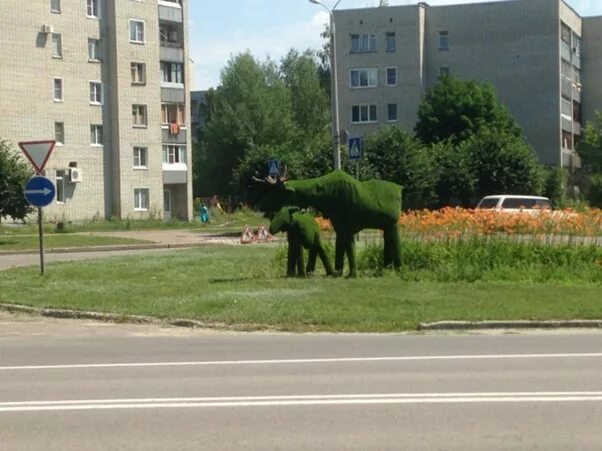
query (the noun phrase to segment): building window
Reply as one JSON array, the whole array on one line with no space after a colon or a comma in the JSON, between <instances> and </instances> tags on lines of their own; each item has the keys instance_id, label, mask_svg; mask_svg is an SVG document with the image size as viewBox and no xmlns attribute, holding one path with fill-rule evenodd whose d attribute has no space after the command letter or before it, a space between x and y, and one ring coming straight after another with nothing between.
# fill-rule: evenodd
<instances>
[{"instance_id":1,"label":"building window","mask_svg":"<svg viewBox=\"0 0 602 451\"><path fill-rule=\"evenodd\" d=\"M563 96L561 102L561 114L563 118L568 120L572 120L573 112L573 106L571 100Z\"/></svg>"},{"instance_id":2,"label":"building window","mask_svg":"<svg viewBox=\"0 0 602 451\"><path fill-rule=\"evenodd\" d=\"M377 122L377 105L353 105L352 108L352 123L372 123Z\"/></svg>"},{"instance_id":3,"label":"building window","mask_svg":"<svg viewBox=\"0 0 602 451\"><path fill-rule=\"evenodd\" d=\"M351 53L357 53L376 52L376 34L351 34Z\"/></svg>"},{"instance_id":4,"label":"building window","mask_svg":"<svg viewBox=\"0 0 602 451\"><path fill-rule=\"evenodd\" d=\"M88 38L88 55L89 61L101 61L100 40L98 39L94 39L90 38L89 40Z\"/></svg>"},{"instance_id":5,"label":"building window","mask_svg":"<svg viewBox=\"0 0 602 451\"><path fill-rule=\"evenodd\" d=\"M133 105L132 110L133 119L133 123L134 127L147 127L147 105Z\"/></svg>"},{"instance_id":6,"label":"building window","mask_svg":"<svg viewBox=\"0 0 602 451\"><path fill-rule=\"evenodd\" d=\"M396 50L396 34L393 32L387 32L386 35L386 51L389 52L395 52Z\"/></svg>"},{"instance_id":7,"label":"building window","mask_svg":"<svg viewBox=\"0 0 602 451\"><path fill-rule=\"evenodd\" d=\"M103 127L102 125L92 124L90 127L90 141L91 145L96 146L102 146L103 144Z\"/></svg>"},{"instance_id":8,"label":"building window","mask_svg":"<svg viewBox=\"0 0 602 451\"><path fill-rule=\"evenodd\" d=\"M53 87L53 98L55 102L63 102L63 79L59 78L54 78Z\"/></svg>"},{"instance_id":9,"label":"building window","mask_svg":"<svg viewBox=\"0 0 602 451\"><path fill-rule=\"evenodd\" d=\"M65 141L64 127L64 123L62 122L55 122L55 140L58 144L63 145Z\"/></svg>"},{"instance_id":10,"label":"building window","mask_svg":"<svg viewBox=\"0 0 602 451\"><path fill-rule=\"evenodd\" d=\"M575 100L573 100L573 120L578 123L582 123L581 103Z\"/></svg>"},{"instance_id":11,"label":"building window","mask_svg":"<svg viewBox=\"0 0 602 451\"><path fill-rule=\"evenodd\" d=\"M172 124L185 125L185 109L183 104L177 104L162 104L161 108L162 118L162 124L165 125Z\"/></svg>"},{"instance_id":12,"label":"building window","mask_svg":"<svg viewBox=\"0 0 602 451\"><path fill-rule=\"evenodd\" d=\"M439 34L439 50L445 51L449 50L449 32L447 31L440 31Z\"/></svg>"},{"instance_id":13,"label":"building window","mask_svg":"<svg viewBox=\"0 0 602 451\"><path fill-rule=\"evenodd\" d=\"M398 119L397 108L397 104L388 104L387 107L387 121L390 122L396 122Z\"/></svg>"},{"instance_id":14,"label":"building window","mask_svg":"<svg viewBox=\"0 0 602 451\"><path fill-rule=\"evenodd\" d=\"M572 133L568 131L564 130L562 130L562 145L564 149L573 150L573 140Z\"/></svg>"},{"instance_id":15,"label":"building window","mask_svg":"<svg viewBox=\"0 0 602 451\"><path fill-rule=\"evenodd\" d=\"M397 72L396 68L387 68L386 70L386 74L387 86L393 86L397 85Z\"/></svg>"},{"instance_id":16,"label":"building window","mask_svg":"<svg viewBox=\"0 0 602 451\"><path fill-rule=\"evenodd\" d=\"M144 32L145 24L143 21L135 20L130 19L129 23L130 35L130 42L139 43L145 43L145 36Z\"/></svg>"},{"instance_id":17,"label":"building window","mask_svg":"<svg viewBox=\"0 0 602 451\"><path fill-rule=\"evenodd\" d=\"M564 23L561 23L561 40L565 43L569 45L571 44L571 30L569 26Z\"/></svg>"},{"instance_id":18,"label":"building window","mask_svg":"<svg viewBox=\"0 0 602 451\"><path fill-rule=\"evenodd\" d=\"M145 147L133 147L133 165L135 169L147 169L148 160L148 149Z\"/></svg>"},{"instance_id":19,"label":"building window","mask_svg":"<svg viewBox=\"0 0 602 451\"><path fill-rule=\"evenodd\" d=\"M575 55L579 57L581 54L581 39L576 33L572 33L572 50Z\"/></svg>"},{"instance_id":20,"label":"building window","mask_svg":"<svg viewBox=\"0 0 602 451\"><path fill-rule=\"evenodd\" d=\"M439 72L440 77L450 76L450 68L446 66L441 66Z\"/></svg>"},{"instance_id":21,"label":"building window","mask_svg":"<svg viewBox=\"0 0 602 451\"><path fill-rule=\"evenodd\" d=\"M183 75L183 64L177 63L161 62L161 66L162 80L165 83L180 84L184 84Z\"/></svg>"},{"instance_id":22,"label":"building window","mask_svg":"<svg viewBox=\"0 0 602 451\"><path fill-rule=\"evenodd\" d=\"M91 81L90 84L90 103L96 105L100 105L103 103L102 88L102 84L101 82Z\"/></svg>"},{"instance_id":23,"label":"building window","mask_svg":"<svg viewBox=\"0 0 602 451\"><path fill-rule=\"evenodd\" d=\"M56 58L62 58L62 39L60 34L53 33L51 38L52 44L52 56Z\"/></svg>"},{"instance_id":24,"label":"building window","mask_svg":"<svg viewBox=\"0 0 602 451\"><path fill-rule=\"evenodd\" d=\"M51 0L51 12L54 13L60 14L61 12L61 4L60 0Z\"/></svg>"},{"instance_id":25,"label":"building window","mask_svg":"<svg viewBox=\"0 0 602 451\"><path fill-rule=\"evenodd\" d=\"M350 71L351 85L352 88L369 87L377 87L377 69L354 69Z\"/></svg>"},{"instance_id":26,"label":"building window","mask_svg":"<svg viewBox=\"0 0 602 451\"><path fill-rule=\"evenodd\" d=\"M57 170L55 175L56 189L56 202L59 204L65 204L65 180L67 175L65 170Z\"/></svg>"},{"instance_id":27,"label":"building window","mask_svg":"<svg viewBox=\"0 0 602 451\"><path fill-rule=\"evenodd\" d=\"M161 44L179 44L180 42L178 30L173 26L161 24L160 27L160 40Z\"/></svg>"},{"instance_id":28,"label":"building window","mask_svg":"<svg viewBox=\"0 0 602 451\"><path fill-rule=\"evenodd\" d=\"M87 0L87 17L95 18L99 18L100 16L100 8L99 6L100 0Z\"/></svg>"},{"instance_id":29,"label":"building window","mask_svg":"<svg viewBox=\"0 0 602 451\"><path fill-rule=\"evenodd\" d=\"M186 164L186 147L181 145L163 145L163 164Z\"/></svg>"},{"instance_id":30,"label":"building window","mask_svg":"<svg viewBox=\"0 0 602 451\"><path fill-rule=\"evenodd\" d=\"M149 211L149 188L134 188L134 211Z\"/></svg>"},{"instance_id":31,"label":"building window","mask_svg":"<svg viewBox=\"0 0 602 451\"><path fill-rule=\"evenodd\" d=\"M132 84L143 85L145 84L145 80L146 66L144 63L137 63L133 62L135 63L131 63Z\"/></svg>"}]
</instances>

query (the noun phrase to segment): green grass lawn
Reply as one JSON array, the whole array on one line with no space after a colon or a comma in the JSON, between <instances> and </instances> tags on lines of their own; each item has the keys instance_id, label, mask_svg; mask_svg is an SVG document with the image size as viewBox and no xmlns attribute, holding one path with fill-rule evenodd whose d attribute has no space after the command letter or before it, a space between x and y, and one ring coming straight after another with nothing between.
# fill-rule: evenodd
<instances>
[{"instance_id":1,"label":"green grass lawn","mask_svg":"<svg viewBox=\"0 0 602 451\"><path fill-rule=\"evenodd\" d=\"M582 282L547 283L521 282L458 282L412 281L412 274L402 277L394 273L387 273L382 277L353 279L316 277L309 279L287 279L282 276L282 247L250 244L246 246L213 246L151 256L138 256L49 265L45 277L39 276L37 267L21 268L0 272L0 302L43 307L54 307L175 318L190 318L244 330L335 331L389 332L415 329L420 322L444 320L580 319L602 319L601 284Z\"/></svg>"},{"instance_id":2,"label":"green grass lawn","mask_svg":"<svg viewBox=\"0 0 602 451\"><path fill-rule=\"evenodd\" d=\"M125 238L96 236L65 234L45 234L44 239L44 249L61 248L69 248L95 246L121 245L132 244L142 244L151 243L148 241ZM5 251L16 251L36 249L39 247L39 239L38 235L0 235L0 252Z\"/></svg>"}]
</instances>

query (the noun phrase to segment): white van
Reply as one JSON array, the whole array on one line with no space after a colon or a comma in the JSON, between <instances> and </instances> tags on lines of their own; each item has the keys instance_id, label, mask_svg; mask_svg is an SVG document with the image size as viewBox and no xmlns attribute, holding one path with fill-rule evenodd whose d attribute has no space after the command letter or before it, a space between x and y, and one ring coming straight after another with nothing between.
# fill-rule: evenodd
<instances>
[{"instance_id":1,"label":"white van","mask_svg":"<svg viewBox=\"0 0 602 451\"><path fill-rule=\"evenodd\" d=\"M491 195L483 198L476 207L478 209L491 209L503 212L535 212L545 210L549 211L554 210L553 204L549 198L537 196L517 195Z\"/></svg>"}]
</instances>

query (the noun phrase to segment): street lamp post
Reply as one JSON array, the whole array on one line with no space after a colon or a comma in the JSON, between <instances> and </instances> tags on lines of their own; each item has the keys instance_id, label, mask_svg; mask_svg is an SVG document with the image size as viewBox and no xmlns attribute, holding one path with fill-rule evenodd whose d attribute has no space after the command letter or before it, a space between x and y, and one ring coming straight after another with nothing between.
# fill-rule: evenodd
<instances>
[{"instance_id":1,"label":"street lamp post","mask_svg":"<svg viewBox=\"0 0 602 451\"><path fill-rule=\"evenodd\" d=\"M342 0L338 0L332 9L327 7L326 5L319 0L309 0L311 3L319 5L326 9L328 11L330 18L330 51L331 80L332 100L332 113L333 117L332 124L332 137L333 153L334 169L337 170L341 169L340 140L340 129L339 116L338 93L337 72L336 55L336 33L334 16L334 12L333 12L340 2Z\"/></svg>"}]
</instances>

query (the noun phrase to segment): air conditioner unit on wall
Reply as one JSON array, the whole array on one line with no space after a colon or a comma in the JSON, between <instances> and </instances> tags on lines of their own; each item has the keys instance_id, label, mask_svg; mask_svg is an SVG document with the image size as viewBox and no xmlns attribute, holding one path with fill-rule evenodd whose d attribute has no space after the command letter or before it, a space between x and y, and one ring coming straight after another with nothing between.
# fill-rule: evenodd
<instances>
[{"instance_id":1,"label":"air conditioner unit on wall","mask_svg":"<svg viewBox=\"0 0 602 451\"><path fill-rule=\"evenodd\" d=\"M69 182L72 183L78 183L82 181L82 172L80 168L69 168Z\"/></svg>"},{"instance_id":2,"label":"air conditioner unit on wall","mask_svg":"<svg viewBox=\"0 0 602 451\"><path fill-rule=\"evenodd\" d=\"M42 25L42 30L41 28L42 33L49 34L53 33L54 31L53 26L51 25Z\"/></svg>"}]
</instances>

